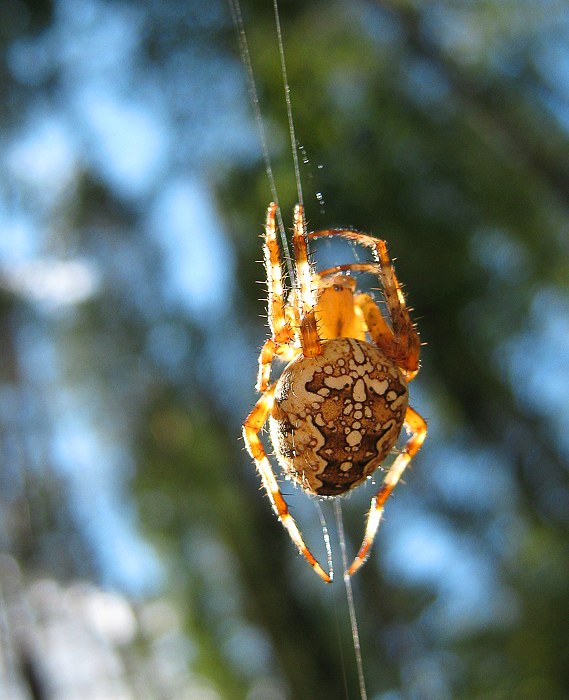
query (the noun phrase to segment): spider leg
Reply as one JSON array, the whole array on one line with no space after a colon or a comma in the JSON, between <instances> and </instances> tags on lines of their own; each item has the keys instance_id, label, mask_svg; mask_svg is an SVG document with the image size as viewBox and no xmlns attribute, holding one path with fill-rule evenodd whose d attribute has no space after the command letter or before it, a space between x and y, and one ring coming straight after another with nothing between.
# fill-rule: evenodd
<instances>
[{"instance_id":1,"label":"spider leg","mask_svg":"<svg viewBox=\"0 0 569 700\"><path fill-rule=\"evenodd\" d=\"M384 293L393 329L393 334L397 349L394 358L398 365L414 376L419 368L419 361L420 345L418 335L408 310L403 293L388 254L385 241L378 239L374 239L377 253L379 257Z\"/></svg>"},{"instance_id":2,"label":"spider leg","mask_svg":"<svg viewBox=\"0 0 569 700\"><path fill-rule=\"evenodd\" d=\"M287 359L286 348L294 338L294 332L287 315L287 311L279 249L276 233L276 225L275 218L277 210L277 203L271 203L267 210L263 248L268 288L268 318L272 336L265 343L260 353L258 378L256 387L258 391L265 391L269 385L270 379L271 364L275 354Z\"/></svg>"},{"instance_id":3,"label":"spider leg","mask_svg":"<svg viewBox=\"0 0 569 700\"><path fill-rule=\"evenodd\" d=\"M405 371L408 380L413 379L419 368L420 345L418 335L409 313L402 290L389 257L385 241L359 232L339 229L331 229L311 233L309 239L336 235L364 246L370 248L377 263L366 269L371 272L375 268L381 280L392 328L388 327L384 320L380 320L381 312L369 295L359 295L359 304L371 334L377 345L383 349L394 362ZM363 270L366 264L354 264L354 266L340 266L344 269ZM375 338L372 328L376 329L377 335Z\"/></svg>"},{"instance_id":4,"label":"spider leg","mask_svg":"<svg viewBox=\"0 0 569 700\"><path fill-rule=\"evenodd\" d=\"M276 356L287 362L289 362L299 355L301 349L286 343L279 343L273 338L269 338L264 343L259 356L259 364L258 377L255 389L261 393L267 390L270 383L270 376L272 361Z\"/></svg>"},{"instance_id":5,"label":"spider leg","mask_svg":"<svg viewBox=\"0 0 569 700\"><path fill-rule=\"evenodd\" d=\"M294 212L293 241L297 279L299 287L299 305L301 309L300 318L300 335L303 354L308 357L314 357L321 354L321 344L318 332L315 312L316 300L313 288L312 272L308 255L308 242L303 206L297 203Z\"/></svg>"},{"instance_id":6,"label":"spider leg","mask_svg":"<svg viewBox=\"0 0 569 700\"><path fill-rule=\"evenodd\" d=\"M412 408L408 407L405 418L405 426L412 433L401 454L398 455L386 474L381 487L377 493L372 499L370 509L368 514L365 532L362 544L353 562L346 573L351 576L364 564L369 554L378 529L386 502L412 458L417 454L425 439L427 432L427 425L424 419Z\"/></svg>"},{"instance_id":7,"label":"spider leg","mask_svg":"<svg viewBox=\"0 0 569 700\"><path fill-rule=\"evenodd\" d=\"M274 394L275 384L273 384L260 398L245 421L243 428L243 434L246 446L255 463L264 488L268 495L273 509L299 551L322 579L326 582L332 582L332 572L328 573L323 570L306 545L299 529L290 513L286 502L279 487L274 473L259 436L260 431L265 423L274 403Z\"/></svg>"},{"instance_id":8,"label":"spider leg","mask_svg":"<svg viewBox=\"0 0 569 700\"><path fill-rule=\"evenodd\" d=\"M318 272L318 275L322 278L332 275L338 274L342 272L352 271L359 272L368 272L378 274L378 267L377 263L349 263L334 266ZM309 239L315 237L313 233L309 235Z\"/></svg>"},{"instance_id":9,"label":"spider leg","mask_svg":"<svg viewBox=\"0 0 569 700\"><path fill-rule=\"evenodd\" d=\"M418 337L414 329L412 330L417 342L417 354L409 358L408 349L402 341L400 336L396 336L391 328L387 323L375 300L368 294L357 294L354 300L355 304L360 308L368 330L375 344L385 352L401 369L407 381L411 381L419 371L418 342Z\"/></svg>"}]
</instances>

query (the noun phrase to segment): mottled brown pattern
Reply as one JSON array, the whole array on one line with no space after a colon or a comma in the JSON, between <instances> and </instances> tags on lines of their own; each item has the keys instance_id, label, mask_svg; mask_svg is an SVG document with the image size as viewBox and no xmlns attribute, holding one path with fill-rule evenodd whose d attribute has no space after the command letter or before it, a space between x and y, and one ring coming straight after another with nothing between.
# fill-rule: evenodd
<instances>
[{"instance_id":1,"label":"mottled brown pattern","mask_svg":"<svg viewBox=\"0 0 569 700\"><path fill-rule=\"evenodd\" d=\"M270 420L271 436L277 459L287 474L310 493L325 496L338 495L358 485L374 472L395 444L402 427L407 407L408 392L406 383L401 373L376 346L350 338L337 338L323 343L321 355L311 358L301 355L284 370L275 390L275 402Z\"/></svg>"}]
</instances>

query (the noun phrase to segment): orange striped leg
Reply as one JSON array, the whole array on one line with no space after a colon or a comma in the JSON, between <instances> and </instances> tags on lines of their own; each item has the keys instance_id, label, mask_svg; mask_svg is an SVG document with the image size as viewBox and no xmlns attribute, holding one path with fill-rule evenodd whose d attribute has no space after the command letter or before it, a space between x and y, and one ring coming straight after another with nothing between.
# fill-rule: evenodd
<instances>
[{"instance_id":1,"label":"orange striped leg","mask_svg":"<svg viewBox=\"0 0 569 700\"><path fill-rule=\"evenodd\" d=\"M386 501L397 484L402 474L413 457L417 454L425 439L427 432L427 425L424 419L412 408L408 407L405 419L405 426L412 434L401 454L399 454L386 474L381 487L376 495L372 498L371 505L367 520L366 529L361 547L347 573L351 576L364 564L368 557L380 523Z\"/></svg>"},{"instance_id":2,"label":"orange striped leg","mask_svg":"<svg viewBox=\"0 0 569 700\"><path fill-rule=\"evenodd\" d=\"M375 344L382 349L391 357L394 351L394 347L395 341L392 330L388 325L375 300L368 294L357 294L354 300L356 305L361 309L367 329Z\"/></svg>"},{"instance_id":3,"label":"orange striped leg","mask_svg":"<svg viewBox=\"0 0 569 700\"><path fill-rule=\"evenodd\" d=\"M273 509L299 551L322 579L326 582L332 582L332 572L326 573L308 549L294 520L289 512L288 507L279 487L274 473L259 436L260 431L265 423L274 403L274 383L261 397L246 420L243 427L243 434L246 446L249 452L254 460L263 485L269 497Z\"/></svg>"},{"instance_id":4,"label":"orange striped leg","mask_svg":"<svg viewBox=\"0 0 569 700\"><path fill-rule=\"evenodd\" d=\"M257 390L262 391L267 389L270 379L271 364L275 354L283 353L285 346L291 343L295 335L287 315L278 240L277 239L275 218L278 206L272 202L267 210L263 248L268 290L268 319L272 337L266 341L259 357L259 368L257 384Z\"/></svg>"},{"instance_id":5,"label":"orange striped leg","mask_svg":"<svg viewBox=\"0 0 569 700\"><path fill-rule=\"evenodd\" d=\"M278 206L272 202L267 210L263 248L267 279L268 291L268 311L269 323L275 340L281 343L286 342L292 338L292 333L285 315L285 298L279 248L276 232L276 225L275 218Z\"/></svg>"},{"instance_id":6,"label":"orange striped leg","mask_svg":"<svg viewBox=\"0 0 569 700\"><path fill-rule=\"evenodd\" d=\"M385 240L375 239L375 245L381 268L381 277L384 289L384 293L392 324L394 336L399 346L399 351L394 358L398 365L412 373L418 371L420 347L419 339L414 325L410 317L402 290L389 257Z\"/></svg>"},{"instance_id":7,"label":"orange striped leg","mask_svg":"<svg viewBox=\"0 0 569 700\"><path fill-rule=\"evenodd\" d=\"M264 343L259 356L259 364L258 377L256 385L256 390L262 393L267 390L270 382L270 376L272 361L276 356L288 363L300 354L301 350L287 343L281 345L271 337Z\"/></svg>"},{"instance_id":8,"label":"orange striped leg","mask_svg":"<svg viewBox=\"0 0 569 700\"><path fill-rule=\"evenodd\" d=\"M369 294L358 294L354 299L356 306L360 308L367 328L375 344L401 368L407 381L412 381L419 371L419 360L418 353L419 349L418 336L413 328L412 332L417 340L417 354L408 355L407 345L401 343L401 339L395 335L392 329L387 323L375 300Z\"/></svg>"},{"instance_id":9,"label":"orange striped leg","mask_svg":"<svg viewBox=\"0 0 569 700\"><path fill-rule=\"evenodd\" d=\"M306 223L304 217L304 211L302 205L297 204L294 210L293 243L294 248L296 269L303 315L307 313L314 307L316 301L314 291L312 287L312 272L309 261L306 228Z\"/></svg>"},{"instance_id":10,"label":"orange striped leg","mask_svg":"<svg viewBox=\"0 0 569 700\"><path fill-rule=\"evenodd\" d=\"M374 274L379 274L378 263L348 263L346 264L342 264L331 267L318 272L319 277L322 278L348 271L353 272L366 272ZM317 237L320 232L310 233L307 238L311 239Z\"/></svg>"},{"instance_id":11,"label":"orange striped leg","mask_svg":"<svg viewBox=\"0 0 569 700\"><path fill-rule=\"evenodd\" d=\"M297 204L294 211L293 242L297 279L299 287L300 303L300 336L303 354L309 357L313 357L321 354L321 344L318 332L315 313L316 299L313 287L312 272L308 255L308 246L303 206Z\"/></svg>"}]
</instances>

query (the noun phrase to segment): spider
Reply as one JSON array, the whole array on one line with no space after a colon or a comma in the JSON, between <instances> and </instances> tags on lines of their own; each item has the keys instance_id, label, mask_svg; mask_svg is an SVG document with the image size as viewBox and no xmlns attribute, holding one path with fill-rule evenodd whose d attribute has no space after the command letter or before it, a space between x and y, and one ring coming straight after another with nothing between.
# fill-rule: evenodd
<instances>
[{"instance_id":1,"label":"spider","mask_svg":"<svg viewBox=\"0 0 569 700\"><path fill-rule=\"evenodd\" d=\"M408 384L419 371L419 340L384 241L354 230L332 229L307 233L303 207L297 204L294 211L293 241L296 287L285 297L275 220L277 205L272 203L268 206L263 244L268 288L268 317L271 334L261 349L256 389L262 394L242 426L245 442L275 512L301 554L325 582L332 582L333 572L326 572L309 550L283 496L259 435L268 420L273 452L284 473L310 495L327 498L341 495L363 483L380 465L393 448L403 427L411 435L385 474L381 487L372 499L361 547L345 575L352 576L368 558L387 500L411 459L417 454L427 434L426 421L408 405ZM309 260L308 241L336 236L371 249L373 262L341 264L316 273ZM389 317L389 324L372 297L365 293L356 293L355 272L377 274ZM276 358L288 362L277 382L271 383L271 366Z\"/></svg>"}]
</instances>

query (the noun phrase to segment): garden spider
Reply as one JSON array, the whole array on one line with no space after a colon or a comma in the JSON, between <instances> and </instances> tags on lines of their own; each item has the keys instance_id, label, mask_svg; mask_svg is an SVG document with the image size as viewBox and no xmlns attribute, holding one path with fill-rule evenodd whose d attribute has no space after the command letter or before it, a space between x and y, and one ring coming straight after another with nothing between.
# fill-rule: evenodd
<instances>
[{"instance_id":1,"label":"garden spider","mask_svg":"<svg viewBox=\"0 0 569 700\"><path fill-rule=\"evenodd\" d=\"M262 395L244 423L243 435L275 512L300 552L324 581L331 582L333 573L325 571L310 552L287 506L259 435L268 419L271 441L277 460L285 473L309 494L324 497L338 496L359 485L376 470L395 444L404 425L410 437L387 471L379 490L372 499L362 544L346 575L353 575L368 558L382 515L385 503L410 461L420 448L426 436L427 426L423 418L408 405L408 383L419 371L419 340L383 240L353 231L336 229L307 233L302 205L297 205L294 212L293 242L296 286L285 300L275 220L278 205L271 203L268 208L265 228L264 249L268 288L268 317L271 334L260 352L257 389ZM312 271L308 253L308 240L337 236L370 249L375 262L342 264L317 273ZM371 295L356 292L354 272L374 273L379 277L390 321L389 325ZM288 363L277 382L269 383L272 363L276 357Z\"/></svg>"}]
</instances>

